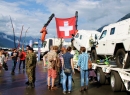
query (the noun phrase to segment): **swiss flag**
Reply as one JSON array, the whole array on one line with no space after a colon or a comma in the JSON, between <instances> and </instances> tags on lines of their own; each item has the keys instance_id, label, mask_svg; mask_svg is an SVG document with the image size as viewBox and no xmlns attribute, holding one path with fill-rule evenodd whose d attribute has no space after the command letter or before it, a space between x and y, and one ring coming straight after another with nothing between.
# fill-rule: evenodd
<instances>
[{"instance_id":1,"label":"swiss flag","mask_svg":"<svg viewBox=\"0 0 130 95\"><path fill-rule=\"evenodd\" d=\"M72 34L75 34L75 29L76 31L75 27L76 21L75 15L74 17L68 18L55 18L56 22L57 34L58 38L72 38Z\"/></svg>"}]
</instances>

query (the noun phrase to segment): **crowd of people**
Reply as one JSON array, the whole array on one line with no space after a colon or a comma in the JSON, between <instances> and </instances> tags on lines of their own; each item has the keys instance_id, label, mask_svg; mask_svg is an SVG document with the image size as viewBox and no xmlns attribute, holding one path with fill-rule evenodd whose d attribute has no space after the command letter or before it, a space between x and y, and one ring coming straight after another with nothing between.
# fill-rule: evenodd
<instances>
[{"instance_id":1,"label":"crowd of people","mask_svg":"<svg viewBox=\"0 0 130 95\"><path fill-rule=\"evenodd\" d=\"M23 71L26 71L28 81L26 82L27 86L27 88L34 88L35 86L35 70L37 61L37 57L33 50L33 48L31 48L28 44L26 47L26 52L24 49L20 50L16 49L17 48L12 49L12 50L11 54L9 54L2 49L0 49L0 74L5 68L5 63L7 67L7 61L10 57L12 61L12 64L11 75L15 75L15 69L18 62L19 64L19 72L21 69L21 63L23 67L22 68Z\"/></svg>"},{"instance_id":2,"label":"crowd of people","mask_svg":"<svg viewBox=\"0 0 130 95\"><path fill-rule=\"evenodd\" d=\"M48 90L55 90L58 88L55 85L55 81L58 76L58 85L60 85L61 77L60 78L61 72L63 77L62 81L62 84L63 94L70 93L71 93L72 89L72 82L74 81L72 76L73 76L74 73L75 75L73 60L73 56L75 56L71 53L72 49L71 47L66 47L68 48L63 47L59 51L57 46L52 46L50 49L50 50L47 54L43 56L43 62L45 67L47 64L47 82ZM92 77L92 79L97 76L93 70L90 70L90 74L89 73L88 66L89 54L86 53L86 49L85 47L81 47L80 50L80 54L78 60L78 70L80 71L81 85L80 92L84 91L88 89L89 77L90 76ZM51 84L50 82L51 79Z\"/></svg>"},{"instance_id":3,"label":"crowd of people","mask_svg":"<svg viewBox=\"0 0 130 95\"><path fill-rule=\"evenodd\" d=\"M73 54L71 54L72 49L70 46L66 48L64 47L63 46L60 50L58 46L51 46L49 51L43 56L43 62L44 66L47 66L47 84L48 90L54 91L52 90L57 90L57 86L55 83L56 79L58 79L58 86L62 86L63 92L63 94L70 93L71 93L72 89L72 82L74 81L72 76L75 74L74 66L73 61ZM36 80L35 76L35 72L37 60L37 57L35 53L32 48L28 45L26 47L26 53L23 48L22 50L13 49L11 54L10 56L12 60L12 66L11 75L15 75L15 71L16 65L19 61L19 70L21 70L21 63L23 67L22 66L23 72L26 68L26 72L28 81L26 82L27 88L34 88L35 86L35 80ZM80 92L84 91L88 89L89 77L88 62L89 58L89 54L87 52L86 54L86 49L85 47L81 47L80 50L80 54L78 60L78 70L80 71L81 85ZM4 50L0 49L0 73L3 67L3 64L6 64L8 59L8 56L4 54ZM96 76L96 75L91 69L90 73L92 73L89 75L93 77L93 73L95 78ZM61 75L62 73L63 79L62 79L61 79ZM62 80L62 82L61 84L61 80Z\"/></svg>"}]
</instances>

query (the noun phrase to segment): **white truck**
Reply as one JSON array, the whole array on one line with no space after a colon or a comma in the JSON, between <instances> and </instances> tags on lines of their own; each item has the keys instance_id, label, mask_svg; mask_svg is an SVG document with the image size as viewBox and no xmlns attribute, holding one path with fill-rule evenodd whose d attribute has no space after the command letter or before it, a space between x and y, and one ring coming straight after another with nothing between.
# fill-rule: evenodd
<instances>
[{"instance_id":1,"label":"white truck","mask_svg":"<svg viewBox=\"0 0 130 95\"><path fill-rule=\"evenodd\" d=\"M45 41L41 43L40 50L40 60L42 58L44 54L48 52L50 50L50 46L55 45L60 47L60 46L62 42L62 46L68 46L72 44L70 42L66 42L63 38L62 40L59 38L48 38L46 39L45 40ZM38 41L37 41L35 42L34 42L32 46L34 50L34 53L35 51L37 55L38 51Z\"/></svg>"},{"instance_id":2,"label":"white truck","mask_svg":"<svg viewBox=\"0 0 130 95\"><path fill-rule=\"evenodd\" d=\"M93 42L96 42L94 41L95 37L95 33L97 35L101 35L99 34L101 33L95 30L78 30L78 31L74 37L73 42L73 46L79 51L80 51L80 47L82 46L86 47L88 53L89 52L91 51L91 47L93 46Z\"/></svg>"},{"instance_id":3,"label":"white truck","mask_svg":"<svg viewBox=\"0 0 130 95\"><path fill-rule=\"evenodd\" d=\"M101 84L105 84L107 80L109 82L113 91L126 91L124 90L130 91L130 19L127 19L122 21L114 23L104 27L100 35L98 35L99 37L97 38L95 34L95 39L92 47L91 48L91 52L90 54L92 62L93 60L92 66L92 70L93 68L96 72L97 76L97 81ZM109 61L107 65L106 66L105 61L104 59L109 57L111 59L107 60ZM85 43L85 41L84 41L83 40L76 44ZM99 63L97 63L97 60L99 60ZM79 48L78 45L77 48Z\"/></svg>"},{"instance_id":4,"label":"white truck","mask_svg":"<svg viewBox=\"0 0 130 95\"><path fill-rule=\"evenodd\" d=\"M117 67L122 68L123 66L123 60L125 56L125 54L129 51L130 45L130 19L128 19L118 22L114 23L104 27L98 40L97 38L96 41L97 39L96 44L97 42L96 46L91 48L91 57L93 62L96 62L98 58L99 59L104 59L106 56L111 58L112 59L116 61L116 63ZM130 66L130 62L127 63L126 62L124 68L129 68Z\"/></svg>"},{"instance_id":5,"label":"white truck","mask_svg":"<svg viewBox=\"0 0 130 95\"><path fill-rule=\"evenodd\" d=\"M105 84L106 80L108 79L110 83L111 87L113 91L123 91L125 90L130 91L130 19L127 19L122 21L114 23L104 27L99 38L95 47L92 47L91 58L94 63L92 63L92 67L97 73L97 79L99 83L104 84ZM111 60L108 65L105 65L104 62L99 62L97 65L96 60L99 59L105 59L106 55L108 58L109 56Z\"/></svg>"},{"instance_id":6,"label":"white truck","mask_svg":"<svg viewBox=\"0 0 130 95\"><path fill-rule=\"evenodd\" d=\"M74 59L73 57L74 64L74 68L77 69L77 61L80 49L81 45L82 46L86 47L87 51L86 52L90 53L91 52L91 48L93 45L95 41L94 38L95 40L95 34L100 35L100 32L93 30L78 30L78 31L74 37L73 38L72 42L74 49L72 54L74 54Z\"/></svg>"}]
</instances>

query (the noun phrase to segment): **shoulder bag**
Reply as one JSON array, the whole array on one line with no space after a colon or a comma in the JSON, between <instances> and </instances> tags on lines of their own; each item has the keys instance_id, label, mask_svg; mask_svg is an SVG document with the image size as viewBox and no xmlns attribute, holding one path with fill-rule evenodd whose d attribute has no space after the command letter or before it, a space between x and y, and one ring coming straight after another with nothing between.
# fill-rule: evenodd
<instances>
[{"instance_id":1,"label":"shoulder bag","mask_svg":"<svg viewBox=\"0 0 130 95\"><path fill-rule=\"evenodd\" d=\"M69 74L73 71L69 68L65 68L65 63L64 65L64 73Z\"/></svg>"}]
</instances>

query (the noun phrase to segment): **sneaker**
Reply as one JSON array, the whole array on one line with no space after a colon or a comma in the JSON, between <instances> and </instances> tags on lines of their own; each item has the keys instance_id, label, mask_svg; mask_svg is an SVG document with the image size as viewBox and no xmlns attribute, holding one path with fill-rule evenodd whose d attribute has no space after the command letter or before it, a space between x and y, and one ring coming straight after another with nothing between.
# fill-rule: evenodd
<instances>
[{"instance_id":1,"label":"sneaker","mask_svg":"<svg viewBox=\"0 0 130 95\"><path fill-rule=\"evenodd\" d=\"M23 73L25 73L25 70L23 70Z\"/></svg>"},{"instance_id":2,"label":"sneaker","mask_svg":"<svg viewBox=\"0 0 130 95\"><path fill-rule=\"evenodd\" d=\"M88 90L88 86L87 85L84 89L86 92Z\"/></svg>"},{"instance_id":3,"label":"sneaker","mask_svg":"<svg viewBox=\"0 0 130 95\"><path fill-rule=\"evenodd\" d=\"M27 87L25 87L31 89L33 87L31 85L27 85Z\"/></svg>"},{"instance_id":4,"label":"sneaker","mask_svg":"<svg viewBox=\"0 0 130 95\"><path fill-rule=\"evenodd\" d=\"M51 90L55 90L59 88L56 87L51 87Z\"/></svg>"},{"instance_id":5,"label":"sneaker","mask_svg":"<svg viewBox=\"0 0 130 95\"><path fill-rule=\"evenodd\" d=\"M34 88L35 86L35 84L33 83L29 83L29 85L27 85L27 88Z\"/></svg>"},{"instance_id":6,"label":"sneaker","mask_svg":"<svg viewBox=\"0 0 130 95\"><path fill-rule=\"evenodd\" d=\"M51 90L51 86L48 86L48 90Z\"/></svg>"},{"instance_id":7,"label":"sneaker","mask_svg":"<svg viewBox=\"0 0 130 95\"><path fill-rule=\"evenodd\" d=\"M84 87L82 86L79 91L82 92L84 91Z\"/></svg>"},{"instance_id":8,"label":"sneaker","mask_svg":"<svg viewBox=\"0 0 130 95\"><path fill-rule=\"evenodd\" d=\"M28 81L24 84L29 85L29 81Z\"/></svg>"},{"instance_id":9,"label":"sneaker","mask_svg":"<svg viewBox=\"0 0 130 95\"><path fill-rule=\"evenodd\" d=\"M66 91L63 91L63 94L66 94Z\"/></svg>"},{"instance_id":10,"label":"sneaker","mask_svg":"<svg viewBox=\"0 0 130 95\"><path fill-rule=\"evenodd\" d=\"M31 83L31 87L34 88L35 86L35 84L33 83Z\"/></svg>"},{"instance_id":11,"label":"sneaker","mask_svg":"<svg viewBox=\"0 0 130 95\"><path fill-rule=\"evenodd\" d=\"M14 75L15 73L16 72L11 72L11 75Z\"/></svg>"},{"instance_id":12,"label":"sneaker","mask_svg":"<svg viewBox=\"0 0 130 95\"><path fill-rule=\"evenodd\" d=\"M71 93L71 91L68 91L68 93Z\"/></svg>"}]
</instances>

